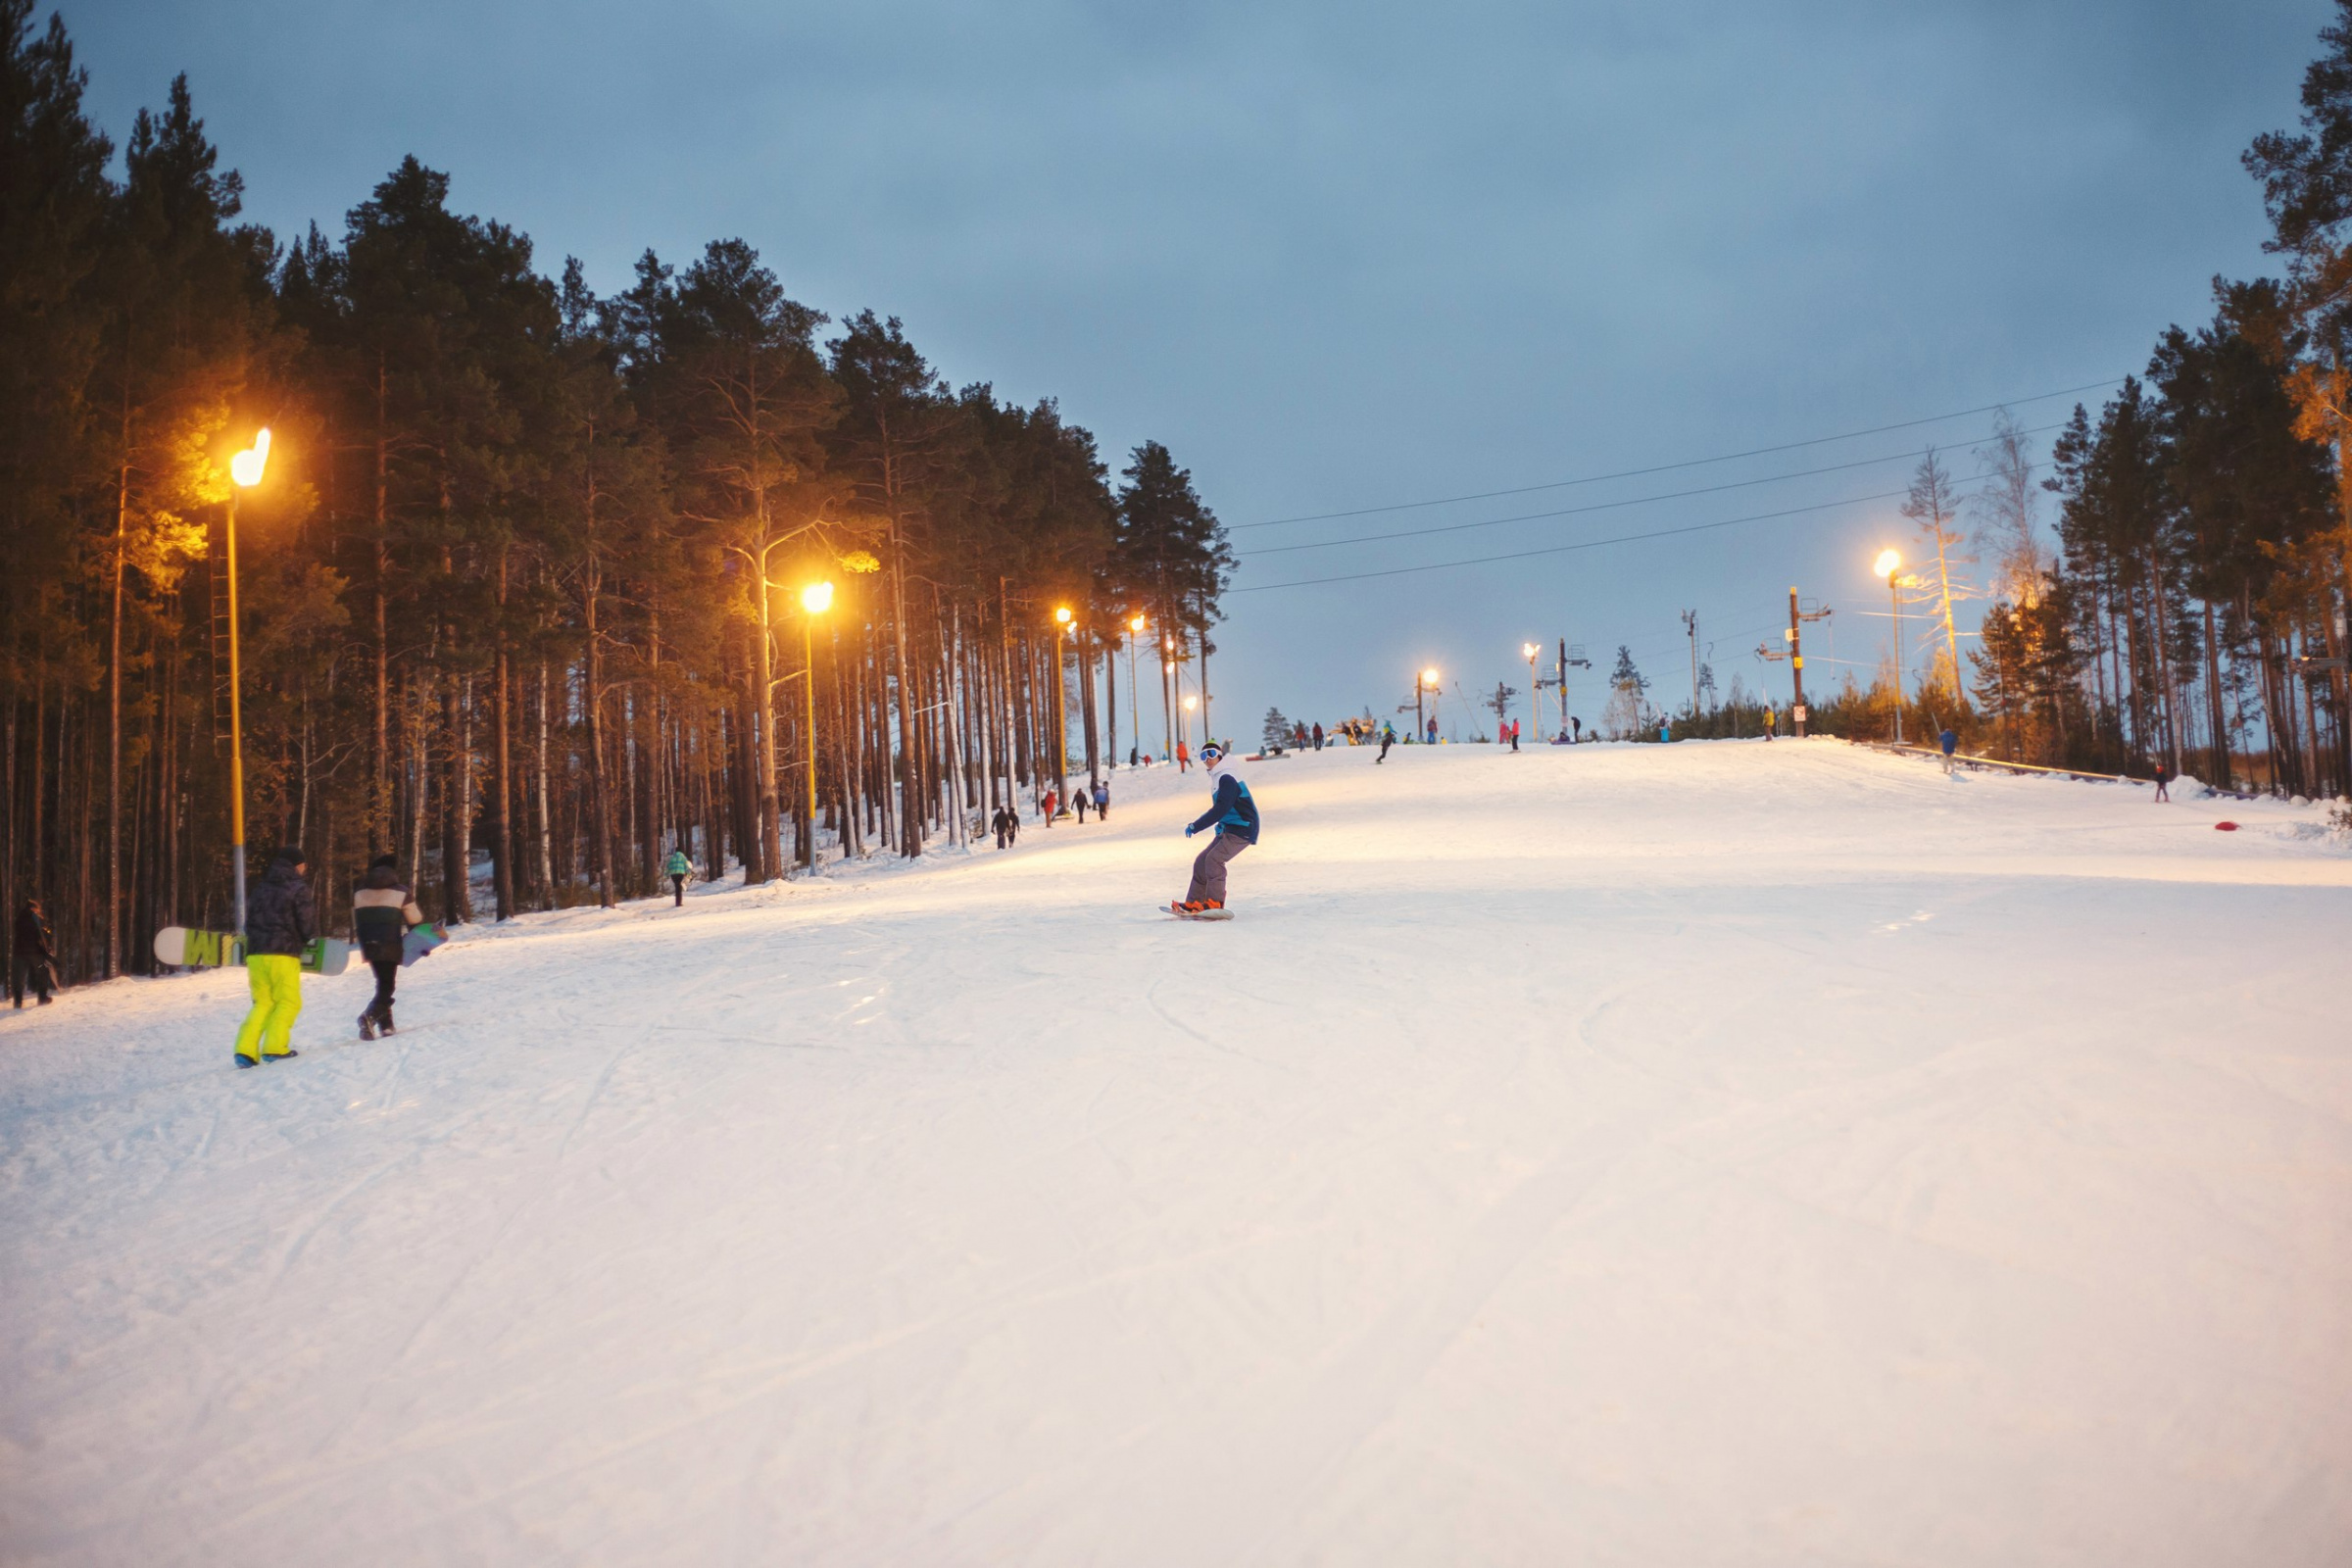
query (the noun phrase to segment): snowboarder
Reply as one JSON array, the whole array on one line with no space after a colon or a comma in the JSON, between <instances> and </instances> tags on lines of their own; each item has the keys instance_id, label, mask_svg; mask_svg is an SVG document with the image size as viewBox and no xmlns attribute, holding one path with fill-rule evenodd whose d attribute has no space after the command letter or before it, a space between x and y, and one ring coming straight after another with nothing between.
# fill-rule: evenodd
<instances>
[{"instance_id":1,"label":"snowboarder","mask_svg":"<svg viewBox=\"0 0 2352 1568\"><path fill-rule=\"evenodd\" d=\"M396 1033L392 1009L397 975L404 956L404 940L409 930L426 923L411 890L399 880L395 856L383 853L375 858L354 895L354 938L375 977L374 999L359 1017L358 1028L363 1041Z\"/></svg>"},{"instance_id":2,"label":"snowboarder","mask_svg":"<svg viewBox=\"0 0 2352 1568\"><path fill-rule=\"evenodd\" d=\"M10 986L14 1007L21 1010L26 990L34 992L39 1006L52 1004L55 982L53 938L38 899L27 897L15 913Z\"/></svg>"},{"instance_id":3,"label":"snowboarder","mask_svg":"<svg viewBox=\"0 0 2352 1568\"><path fill-rule=\"evenodd\" d=\"M1313 751L1318 753L1323 749L1325 741L1325 732L1323 727L1318 721L1311 726L1311 746Z\"/></svg>"},{"instance_id":4,"label":"snowboarder","mask_svg":"<svg viewBox=\"0 0 2352 1568\"><path fill-rule=\"evenodd\" d=\"M307 858L299 847L287 846L276 851L261 883L253 890L248 906L245 938L245 961L253 1006L240 1028L235 1043L235 1065L249 1069L264 1060L288 1059L300 1054L290 1044L290 1031L301 1008L300 979L302 955L318 935L314 896L304 877Z\"/></svg>"},{"instance_id":5,"label":"snowboarder","mask_svg":"<svg viewBox=\"0 0 2352 1568\"><path fill-rule=\"evenodd\" d=\"M996 836L997 846L1000 850L1009 848L1017 837L1018 817L1009 806L1000 806L993 817L991 824Z\"/></svg>"},{"instance_id":6,"label":"snowboarder","mask_svg":"<svg viewBox=\"0 0 2352 1568\"><path fill-rule=\"evenodd\" d=\"M1384 722L1381 730L1379 755L1376 759L1376 764L1384 762L1390 749L1396 742L1396 736L1393 724Z\"/></svg>"},{"instance_id":7,"label":"snowboarder","mask_svg":"<svg viewBox=\"0 0 2352 1568\"><path fill-rule=\"evenodd\" d=\"M1190 916L1225 907L1228 863L1246 848L1258 841L1259 815L1250 792L1229 763L1224 747L1209 742L1200 749L1203 767L1217 781L1210 808L1184 828L1188 839L1205 828L1213 830L1212 842L1197 856L1187 896L1170 906L1174 912Z\"/></svg>"},{"instance_id":8,"label":"snowboarder","mask_svg":"<svg viewBox=\"0 0 2352 1568\"><path fill-rule=\"evenodd\" d=\"M1093 799L1099 823L1106 820L1109 798L1107 780L1097 780L1093 789Z\"/></svg>"},{"instance_id":9,"label":"snowboarder","mask_svg":"<svg viewBox=\"0 0 2352 1568\"><path fill-rule=\"evenodd\" d=\"M2153 761L2152 769L2155 788L2154 802L2169 803L2168 785L2172 775L2168 761L2162 759L2158 759Z\"/></svg>"},{"instance_id":10,"label":"snowboarder","mask_svg":"<svg viewBox=\"0 0 2352 1568\"><path fill-rule=\"evenodd\" d=\"M692 873L692 864L679 847L670 853L664 864L664 873L672 881L673 893L673 907L682 907L684 886Z\"/></svg>"},{"instance_id":11,"label":"snowboarder","mask_svg":"<svg viewBox=\"0 0 2352 1568\"><path fill-rule=\"evenodd\" d=\"M1947 725L1939 732L1938 743L1943 761L1943 770L1948 777L1955 774L1955 763L1954 759L1958 742L1958 738L1954 730Z\"/></svg>"}]
</instances>

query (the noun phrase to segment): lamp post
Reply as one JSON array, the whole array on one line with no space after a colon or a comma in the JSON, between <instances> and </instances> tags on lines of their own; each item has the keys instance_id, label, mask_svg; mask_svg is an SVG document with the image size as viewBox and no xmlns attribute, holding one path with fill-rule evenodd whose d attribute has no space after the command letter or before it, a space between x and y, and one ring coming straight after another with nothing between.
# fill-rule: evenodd
<instances>
[{"instance_id":1,"label":"lamp post","mask_svg":"<svg viewBox=\"0 0 2352 1568\"><path fill-rule=\"evenodd\" d=\"M1895 745L1903 744L1903 695L1901 661L1899 598L1897 573L1902 564L1899 553L1890 548L1882 552L1874 564L1874 571L1886 579L1888 585L1892 614L1892 652L1895 700L1893 737Z\"/></svg>"},{"instance_id":2,"label":"lamp post","mask_svg":"<svg viewBox=\"0 0 2352 1568\"><path fill-rule=\"evenodd\" d=\"M813 624L816 617L830 609L835 591L832 581L825 580L804 586L801 595L804 618L805 745L807 749L807 827L803 837L803 866L812 873L815 865L814 844L817 810L817 756L815 710L813 685Z\"/></svg>"},{"instance_id":3,"label":"lamp post","mask_svg":"<svg viewBox=\"0 0 2352 1568\"><path fill-rule=\"evenodd\" d=\"M1434 696L1441 690L1439 683L1440 673L1434 666L1417 671L1415 683L1415 699L1416 720L1413 742L1417 744L1425 743L1426 733L1422 699L1425 690Z\"/></svg>"},{"instance_id":4,"label":"lamp post","mask_svg":"<svg viewBox=\"0 0 2352 1568\"><path fill-rule=\"evenodd\" d=\"M232 485L227 506L224 547L229 656L230 789L232 842L230 852L232 878L234 930L240 939L245 935L247 911L247 877L241 739L241 677L236 540L237 491L260 485L264 476L270 445L270 431L265 426L258 431L252 448L235 453L229 463Z\"/></svg>"},{"instance_id":5,"label":"lamp post","mask_svg":"<svg viewBox=\"0 0 2352 1568\"><path fill-rule=\"evenodd\" d=\"M1128 622L1130 636L1127 640L1130 669L1131 699L1130 707L1133 743L1131 747L1131 767L1140 758L1140 702L1136 666L1136 645L1147 623L1145 615L1138 612Z\"/></svg>"},{"instance_id":6,"label":"lamp post","mask_svg":"<svg viewBox=\"0 0 2352 1568\"><path fill-rule=\"evenodd\" d=\"M1538 645L1530 642L1523 644L1522 652L1530 666L1530 687L1528 693L1530 708L1530 716L1536 721L1538 729L1537 740L1541 742L1541 731L1540 701L1538 695L1540 684L1537 662L1541 651Z\"/></svg>"},{"instance_id":7,"label":"lamp post","mask_svg":"<svg viewBox=\"0 0 2352 1568\"><path fill-rule=\"evenodd\" d=\"M1054 819L1058 820L1073 815L1067 804L1067 749L1065 642L1075 636L1073 612L1064 605L1054 610L1054 619L1057 624L1055 683L1054 687L1056 785L1057 809Z\"/></svg>"},{"instance_id":8,"label":"lamp post","mask_svg":"<svg viewBox=\"0 0 2352 1568\"><path fill-rule=\"evenodd\" d=\"M1164 760L1174 760L1176 737L1171 690L1180 696L1181 681L1174 656L1174 639L1163 634L1163 716L1165 723L1165 741Z\"/></svg>"}]
</instances>

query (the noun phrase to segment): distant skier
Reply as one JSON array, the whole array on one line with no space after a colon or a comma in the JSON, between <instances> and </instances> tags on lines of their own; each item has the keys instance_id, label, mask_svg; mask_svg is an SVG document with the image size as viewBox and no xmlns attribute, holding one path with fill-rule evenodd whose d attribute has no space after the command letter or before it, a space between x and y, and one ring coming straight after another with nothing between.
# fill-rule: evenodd
<instances>
[{"instance_id":1,"label":"distant skier","mask_svg":"<svg viewBox=\"0 0 2352 1568\"><path fill-rule=\"evenodd\" d=\"M399 880L395 856L386 853L375 858L354 895L354 938L375 977L375 995L357 1022L363 1041L396 1033L392 1010L398 972L404 956L404 941L408 931L426 922L409 888ZM672 860L683 858L673 852Z\"/></svg>"},{"instance_id":2,"label":"distant skier","mask_svg":"<svg viewBox=\"0 0 2352 1568\"><path fill-rule=\"evenodd\" d=\"M1509 736L1511 752L1516 753L1520 750L1521 728L1521 721L1515 717L1510 723L1510 732Z\"/></svg>"},{"instance_id":3,"label":"distant skier","mask_svg":"<svg viewBox=\"0 0 2352 1568\"><path fill-rule=\"evenodd\" d=\"M1434 746L1438 743L1438 721L1435 714L1430 714L1426 721L1426 744Z\"/></svg>"},{"instance_id":4,"label":"distant skier","mask_svg":"<svg viewBox=\"0 0 2352 1568\"><path fill-rule=\"evenodd\" d=\"M289 845L274 853L265 877L252 891L247 909L245 962L253 1007L239 1029L235 1045L235 1065L249 1069L264 1059L286 1059L300 1054L290 1044L290 1030L301 1009L300 969L302 956L318 934L315 898L303 875L307 867L303 850Z\"/></svg>"},{"instance_id":5,"label":"distant skier","mask_svg":"<svg viewBox=\"0 0 2352 1568\"><path fill-rule=\"evenodd\" d=\"M1765 738L1768 742L1776 738L1777 726L1777 710L1769 704L1764 709Z\"/></svg>"},{"instance_id":6,"label":"distant skier","mask_svg":"<svg viewBox=\"0 0 2352 1568\"><path fill-rule=\"evenodd\" d=\"M14 1007L21 1010L26 990L34 992L39 1006L53 1004L54 956L53 937L37 898L26 897L15 914L10 984Z\"/></svg>"},{"instance_id":7,"label":"distant skier","mask_svg":"<svg viewBox=\"0 0 2352 1568\"><path fill-rule=\"evenodd\" d=\"M1318 721L1311 726L1311 746L1313 751L1318 753L1323 749L1325 741L1325 732L1323 727Z\"/></svg>"},{"instance_id":8,"label":"distant skier","mask_svg":"<svg viewBox=\"0 0 2352 1568\"><path fill-rule=\"evenodd\" d=\"M1017 814L1009 806L1000 806L994 815L991 824L996 836L997 846L1001 851L1011 847L1017 837L1019 822Z\"/></svg>"},{"instance_id":9,"label":"distant skier","mask_svg":"<svg viewBox=\"0 0 2352 1568\"><path fill-rule=\"evenodd\" d=\"M664 872L673 885L673 907L682 907L684 886L692 873L692 864L681 849L676 847L665 859Z\"/></svg>"},{"instance_id":10,"label":"distant skier","mask_svg":"<svg viewBox=\"0 0 2352 1568\"><path fill-rule=\"evenodd\" d=\"M2153 761L2152 770L2155 789L2154 802L2169 803L2168 785L2173 775L2167 760L2160 758Z\"/></svg>"},{"instance_id":11,"label":"distant skier","mask_svg":"<svg viewBox=\"0 0 2352 1568\"><path fill-rule=\"evenodd\" d=\"M1109 798L1107 779L1097 781L1093 788L1093 799L1099 823L1106 820Z\"/></svg>"},{"instance_id":12,"label":"distant skier","mask_svg":"<svg viewBox=\"0 0 2352 1568\"><path fill-rule=\"evenodd\" d=\"M1938 743L1943 762L1943 770L1947 776L1954 775L1956 768L1954 760L1958 743L1958 738L1954 730L1947 725L1939 732Z\"/></svg>"},{"instance_id":13,"label":"distant skier","mask_svg":"<svg viewBox=\"0 0 2352 1568\"><path fill-rule=\"evenodd\" d=\"M1212 842L1196 858L1187 897L1171 905L1173 912L1189 915L1225 908L1228 864L1243 850L1258 841L1259 813L1247 785L1230 766L1224 747L1209 742L1200 749L1203 768L1217 780L1210 808L1184 829L1188 839L1205 828L1213 830Z\"/></svg>"},{"instance_id":14,"label":"distant skier","mask_svg":"<svg viewBox=\"0 0 2352 1568\"><path fill-rule=\"evenodd\" d=\"M1396 738L1393 724L1384 721L1381 729L1379 744L1379 755L1376 759L1376 764L1384 762L1391 748L1396 742Z\"/></svg>"}]
</instances>

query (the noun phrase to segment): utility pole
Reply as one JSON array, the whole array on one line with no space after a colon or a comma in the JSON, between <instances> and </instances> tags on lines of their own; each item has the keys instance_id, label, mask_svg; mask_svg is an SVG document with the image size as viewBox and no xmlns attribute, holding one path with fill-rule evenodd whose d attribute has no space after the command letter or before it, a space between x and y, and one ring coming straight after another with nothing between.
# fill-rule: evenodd
<instances>
[{"instance_id":1,"label":"utility pole","mask_svg":"<svg viewBox=\"0 0 2352 1568\"><path fill-rule=\"evenodd\" d=\"M1691 653L1692 705L1691 710L1692 723L1697 721L1699 710L1698 662L1696 632L1697 612L1693 609L1682 612L1682 617L1690 641Z\"/></svg>"},{"instance_id":2,"label":"utility pole","mask_svg":"<svg viewBox=\"0 0 2352 1568\"><path fill-rule=\"evenodd\" d=\"M1793 585L1789 591L1789 625L1788 633L1788 651L1792 665L1793 697L1791 715L1794 737L1805 739L1807 715L1802 682L1803 661L1801 650L1801 626L1804 621L1826 619L1833 612L1827 607L1812 612L1804 612L1800 610L1798 590Z\"/></svg>"}]
</instances>

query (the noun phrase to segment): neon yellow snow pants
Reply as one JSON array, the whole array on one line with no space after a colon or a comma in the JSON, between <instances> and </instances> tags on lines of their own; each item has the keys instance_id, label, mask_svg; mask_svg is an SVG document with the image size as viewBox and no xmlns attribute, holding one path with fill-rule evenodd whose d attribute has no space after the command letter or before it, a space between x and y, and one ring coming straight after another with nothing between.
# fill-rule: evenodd
<instances>
[{"instance_id":1,"label":"neon yellow snow pants","mask_svg":"<svg viewBox=\"0 0 2352 1568\"><path fill-rule=\"evenodd\" d=\"M249 955L245 960L254 1006L239 1029L235 1048L238 1054L257 1061L262 1054L282 1055L288 1051L290 1032L302 1005L300 987L300 958L276 955Z\"/></svg>"}]
</instances>

